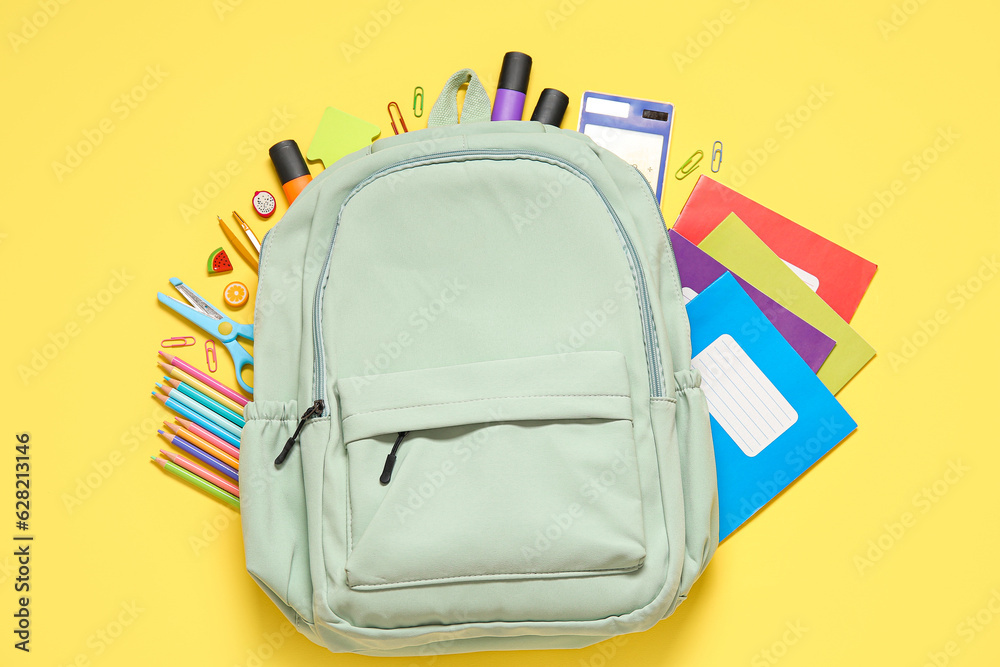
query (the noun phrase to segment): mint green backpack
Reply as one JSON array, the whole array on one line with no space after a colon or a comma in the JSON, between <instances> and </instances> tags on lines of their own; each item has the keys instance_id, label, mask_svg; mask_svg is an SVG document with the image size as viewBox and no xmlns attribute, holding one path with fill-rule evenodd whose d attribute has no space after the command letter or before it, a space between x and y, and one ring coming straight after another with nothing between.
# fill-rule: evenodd
<instances>
[{"instance_id":1,"label":"mint green backpack","mask_svg":"<svg viewBox=\"0 0 1000 667\"><path fill-rule=\"evenodd\" d=\"M523 121L489 122L489 97L470 69L451 76L429 116L429 128L383 139L327 168L307 187L263 242L255 316L255 397L246 409L241 462L242 519L248 572L300 632L333 651L378 655L431 655L471 651L583 647L618 634L646 630L675 610L714 553L718 539L716 476L706 401L691 361L689 330L674 259L658 204L641 173L579 132ZM468 81L460 124L456 93Z\"/></svg>"}]
</instances>

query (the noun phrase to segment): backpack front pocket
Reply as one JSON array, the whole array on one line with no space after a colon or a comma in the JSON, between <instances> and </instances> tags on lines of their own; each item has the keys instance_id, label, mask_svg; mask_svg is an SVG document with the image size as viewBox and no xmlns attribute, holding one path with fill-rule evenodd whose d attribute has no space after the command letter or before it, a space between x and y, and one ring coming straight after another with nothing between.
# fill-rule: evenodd
<instances>
[{"instance_id":1,"label":"backpack front pocket","mask_svg":"<svg viewBox=\"0 0 1000 667\"><path fill-rule=\"evenodd\" d=\"M577 577L627 572L642 567L645 549L628 377L624 356L618 352L596 351L476 363L337 380L343 433L349 459L347 584L356 590L506 579Z\"/></svg>"}]
</instances>

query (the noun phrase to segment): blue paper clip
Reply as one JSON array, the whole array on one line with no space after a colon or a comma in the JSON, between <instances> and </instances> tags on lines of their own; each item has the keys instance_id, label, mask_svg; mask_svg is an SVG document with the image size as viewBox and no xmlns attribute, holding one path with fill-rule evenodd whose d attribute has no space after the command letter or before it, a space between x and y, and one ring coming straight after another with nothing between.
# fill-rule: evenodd
<instances>
[{"instance_id":1,"label":"blue paper clip","mask_svg":"<svg viewBox=\"0 0 1000 667\"><path fill-rule=\"evenodd\" d=\"M713 173L717 173L721 167L722 161L722 152L723 146L722 142L717 140L713 145L713 149L711 166L711 170ZM717 157L718 162L715 161Z\"/></svg>"}]
</instances>

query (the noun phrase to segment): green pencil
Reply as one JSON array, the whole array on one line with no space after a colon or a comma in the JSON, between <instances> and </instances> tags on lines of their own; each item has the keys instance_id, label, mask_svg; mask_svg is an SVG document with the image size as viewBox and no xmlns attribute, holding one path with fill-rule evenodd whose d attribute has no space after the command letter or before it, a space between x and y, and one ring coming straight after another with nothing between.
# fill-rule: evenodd
<instances>
[{"instance_id":1,"label":"green pencil","mask_svg":"<svg viewBox=\"0 0 1000 667\"><path fill-rule=\"evenodd\" d=\"M165 459L151 456L151 460L168 472L234 507L237 511L240 507L240 501L232 494L211 483L206 481L181 467Z\"/></svg>"}]
</instances>

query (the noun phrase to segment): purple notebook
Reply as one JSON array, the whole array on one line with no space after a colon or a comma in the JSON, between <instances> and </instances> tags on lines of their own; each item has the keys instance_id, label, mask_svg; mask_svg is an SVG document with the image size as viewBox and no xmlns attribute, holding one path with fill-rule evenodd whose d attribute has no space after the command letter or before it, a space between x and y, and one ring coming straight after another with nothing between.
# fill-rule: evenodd
<instances>
[{"instance_id":1,"label":"purple notebook","mask_svg":"<svg viewBox=\"0 0 1000 667\"><path fill-rule=\"evenodd\" d=\"M818 370L835 346L835 341L752 286L734 273L736 280L766 317L814 372ZM727 268L671 228L668 232L678 267L685 303L691 299L728 271Z\"/></svg>"}]
</instances>

